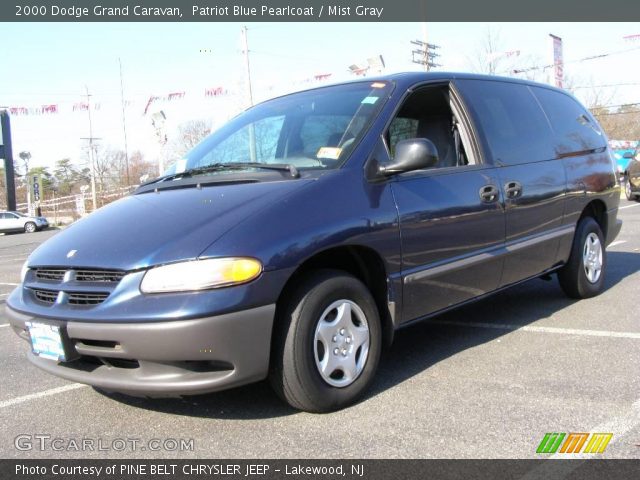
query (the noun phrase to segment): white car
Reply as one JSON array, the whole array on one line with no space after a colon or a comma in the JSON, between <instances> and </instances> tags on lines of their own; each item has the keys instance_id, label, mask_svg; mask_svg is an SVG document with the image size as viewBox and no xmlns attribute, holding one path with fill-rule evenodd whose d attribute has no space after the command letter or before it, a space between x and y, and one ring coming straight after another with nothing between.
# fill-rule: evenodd
<instances>
[{"instance_id":1,"label":"white car","mask_svg":"<svg viewBox=\"0 0 640 480\"><path fill-rule=\"evenodd\" d=\"M4 211L6 212L0 212L0 232L11 232L22 231L30 233L46 228L50 225L45 217L33 217L22 214L23 213Z\"/></svg>"}]
</instances>

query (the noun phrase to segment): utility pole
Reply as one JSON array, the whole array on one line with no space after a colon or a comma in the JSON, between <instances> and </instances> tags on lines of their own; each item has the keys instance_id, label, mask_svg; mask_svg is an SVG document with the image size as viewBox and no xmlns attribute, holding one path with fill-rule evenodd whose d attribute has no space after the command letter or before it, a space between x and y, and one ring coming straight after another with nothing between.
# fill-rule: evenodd
<instances>
[{"instance_id":1,"label":"utility pole","mask_svg":"<svg viewBox=\"0 0 640 480\"><path fill-rule=\"evenodd\" d=\"M91 113L91 94L90 94L87 86L85 86L86 95L87 101L87 105L89 133L89 138L83 138L83 140L88 140L89 147L88 148L91 176L91 184L93 211L97 210L96 176L94 154L94 140L98 139L93 137Z\"/></svg>"},{"instance_id":2,"label":"utility pole","mask_svg":"<svg viewBox=\"0 0 640 480\"><path fill-rule=\"evenodd\" d=\"M250 66L247 31L249 30L244 25L241 29L242 46L244 59L245 71L246 93L246 97L247 107L253 106L253 100L251 78Z\"/></svg>"},{"instance_id":3,"label":"utility pole","mask_svg":"<svg viewBox=\"0 0 640 480\"><path fill-rule=\"evenodd\" d=\"M126 121L125 116L125 108L124 91L123 82L122 67L122 63L120 58L118 58L119 66L120 79L121 95L122 119L123 130L124 140L125 160L126 172L126 178L127 186L130 186L129 169L128 146L127 141Z\"/></svg>"},{"instance_id":4,"label":"utility pole","mask_svg":"<svg viewBox=\"0 0 640 480\"><path fill-rule=\"evenodd\" d=\"M9 112L4 109L0 109L0 161L4 158L5 174L6 198L7 209L16 211L16 198L15 179L14 162L13 158L10 125L10 119Z\"/></svg>"},{"instance_id":5,"label":"utility pole","mask_svg":"<svg viewBox=\"0 0 640 480\"><path fill-rule=\"evenodd\" d=\"M243 26L241 29L242 46L243 50L245 70L246 98L247 108L253 106L253 97L252 90L250 66L247 31L247 27ZM249 142L250 158L251 162L256 162L257 157L256 152L256 147L255 128L252 122L249 126Z\"/></svg>"},{"instance_id":6,"label":"utility pole","mask_svg":"<svg viewBox=\"0 0 640 480\"><path fill-rule=\"evenodd\" d=\"M414 40L409 43L418 46L412 52L412 62L423 65L425 71L429 71L434 68L442 65L435 63L435 59L441 56L434 51L441 48L437 45L418 40Z\"/></svg>"}]
</instances>

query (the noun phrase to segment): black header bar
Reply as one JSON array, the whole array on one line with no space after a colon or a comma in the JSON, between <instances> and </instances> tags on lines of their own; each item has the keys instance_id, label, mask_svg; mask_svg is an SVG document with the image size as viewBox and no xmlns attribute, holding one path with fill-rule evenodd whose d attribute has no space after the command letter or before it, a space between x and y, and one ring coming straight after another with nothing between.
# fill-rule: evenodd
<instances>
[{"instance_id":1,"label":"black header bar","mask_svg":"<svg viewBox=\"0 0 640 480\"><path fill-rule=\"evenodd\" d=\"M189 1L179 0L3 0L0 4L0 22L224 22L337 22L496 21L628 21L640 18L640 3L627 0L543 0L527 1L501 0L328 0L193 0Z\"/></svg>"}]
</instances>

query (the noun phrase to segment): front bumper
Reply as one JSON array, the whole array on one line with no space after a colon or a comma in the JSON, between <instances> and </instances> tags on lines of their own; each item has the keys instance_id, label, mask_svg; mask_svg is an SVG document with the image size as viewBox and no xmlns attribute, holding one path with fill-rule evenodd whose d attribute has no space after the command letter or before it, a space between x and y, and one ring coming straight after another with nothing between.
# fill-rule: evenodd
<instances>
[{"instance_id":1,"label":"front bumper","mask_svg":"<svg viewBox=\"0 0 640 480\"><path fill-rule=\"evenodd\" d=\"M140 396L169 397L207 393L258 381L266 377L268 372L271 336L276 305L272 304L246 310L209 317L183 320L137 323L129 323L66 321L35 317L18 312L7 306L5 314L14 330L21 338L30 341L25 322L36 322L60 325L69 346L71 362L59 362L39 357L30 352L28 358L33 364L52 374L72 381L91 385L106 390Z\"/></svg>"}]
</instances>

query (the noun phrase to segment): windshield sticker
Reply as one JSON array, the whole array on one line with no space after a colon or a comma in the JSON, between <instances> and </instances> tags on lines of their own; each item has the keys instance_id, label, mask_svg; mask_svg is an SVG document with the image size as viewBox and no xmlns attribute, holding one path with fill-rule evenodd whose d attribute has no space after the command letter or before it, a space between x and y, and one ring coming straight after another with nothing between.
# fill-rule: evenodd
<instances>
[{"instance_id":1,"label":"windshield sticker","mask_svg":"<svg viewBox=\"0 0 640 480\"><path fill-rule=\"evenodd\" d=\"M321 158L337 160L339 158L343 148L333 147L321 147L318 151L316 157Z\"/></svg>"},{"instance_id":2,"label":"windshield sticker","mask_svg":"<svg viewBox=\"0 0 640 480\"><path fill-rule=\"evenodd\" d=\"M369 96L367 97L366 97L360 102L363 104L375 104L379 97L375 97Z\"/></svg>"}]
</instances>

